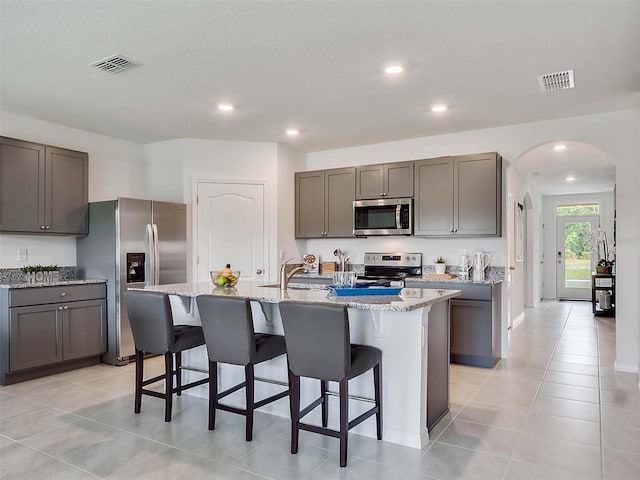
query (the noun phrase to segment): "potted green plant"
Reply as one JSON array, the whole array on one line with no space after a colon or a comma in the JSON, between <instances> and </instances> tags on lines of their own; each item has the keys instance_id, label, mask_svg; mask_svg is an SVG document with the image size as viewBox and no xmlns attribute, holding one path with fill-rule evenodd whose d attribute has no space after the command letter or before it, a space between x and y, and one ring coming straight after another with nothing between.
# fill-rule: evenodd
<instances>
[{"instance_id":1,"label":"potted green plant","mask_svg":"<svg viewBox=\"0 0 640 480\"><path fill-rule=\"evenodd\" d=\"M441 256L440 256L435 259L435 269L437 274L444 274L446 270L446 263L445 259Z\"/></svg>"}]
</instances>

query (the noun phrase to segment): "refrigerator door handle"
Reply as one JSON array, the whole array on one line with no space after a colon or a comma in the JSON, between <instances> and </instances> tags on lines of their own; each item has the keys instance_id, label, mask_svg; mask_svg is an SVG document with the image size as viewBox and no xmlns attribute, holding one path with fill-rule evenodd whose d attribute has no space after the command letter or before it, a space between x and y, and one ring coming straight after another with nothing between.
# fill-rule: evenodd
<instances>
[{"instance_id":1,"label":"refrigerator door handle","mask_svg":"<svg viewBox=\"0 0 640 480\"><path fill-rule=\"evenodd\" d=\"M147 286L154 285L155 279L155 273L156 269L155 265L154 244L154 236L151 224L146 224L146 237L148 257L149 266L149 275L145 283Z\"/></svg>"},{"instance_id":2,"label":"refrigerator door handle","mask_svg":"<svg viewBox=\"0 0 640 480\"><path fill-rule=\"evenodd\" d=\"M152 224L153 234L153 245L154 251L153 249L154 261L154 285L159 285L160 282L159 277L160 268L159 261L159 246L158 242L159 240L158 229L156 224Z\"/></svg>"}]
</instances>

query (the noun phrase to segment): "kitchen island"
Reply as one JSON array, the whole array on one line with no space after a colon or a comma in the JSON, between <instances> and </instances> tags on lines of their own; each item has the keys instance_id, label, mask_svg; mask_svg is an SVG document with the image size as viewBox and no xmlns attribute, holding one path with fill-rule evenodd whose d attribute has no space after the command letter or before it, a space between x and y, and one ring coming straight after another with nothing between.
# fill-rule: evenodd
<instances>
[{"instance_id":1,"label":"kitchen island","mask_svg":"<svg viewBox=\"0 0 640 480\"><path fill-rule=\"evenodd\" d=\"M278 288L245 281L232 288L215 287L209 282L144 287L145 290L159 291L178 296L195 322L199 322L195 297L203 294L230 295L248 298L253 301L255 331L278 334L283 332L277 303L289 301L316 303L345 304L349 310L351 342L377 347L383 351L382 367L384 418L383 440L416 448L423 448L429 440L428 429L447 413L449 404L449 300L459 295L458 290L403 289L399 295L334 296L324 288L290 285L288 290L282 291ZM284 356L256 367L256 376L286 382L287 378L286 360ZM372 375L365 374L350 381L350 394L355 397L371 398L373 393ZM242 380L242 368L230 365L221 365L219 374L220 388L225 389ZM206 371L208 363L204 346L183 354L185 365ZM304 406L317 397L319 390L318 381L304 378L301 387L301 401ZM263 407L262 411L289 418L289 406L286 399ZM256 399L281 391L282 386L258 382L256 386ZM364 422L352 431L375 438L375 422ZM365 402L350 402L350 417L354 418L368 408ZM337 423L337 397L330 399L330 425ZM236 396L230 396L228 402L242 406L244 401L241 392ZM207 397L207 389L191 389L192 394Z\"/></svg>"}]
</instances>

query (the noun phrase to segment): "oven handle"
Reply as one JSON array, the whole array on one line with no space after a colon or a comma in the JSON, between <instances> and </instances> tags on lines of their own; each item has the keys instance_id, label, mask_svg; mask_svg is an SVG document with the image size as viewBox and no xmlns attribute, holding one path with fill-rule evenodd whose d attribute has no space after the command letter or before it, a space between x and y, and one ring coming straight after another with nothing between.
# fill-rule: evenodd
<instances>
[{"instance_id":1,"label":"oven handle","mask_svg":"<svg viewBox=\"0 0 640 480\"><path fill-rule=\"evenodd\" d=\"M401 229L402 228L401 221L401 206L399 203L396 207L396 227L397 229Z\"/></svg>"}]
</instances>

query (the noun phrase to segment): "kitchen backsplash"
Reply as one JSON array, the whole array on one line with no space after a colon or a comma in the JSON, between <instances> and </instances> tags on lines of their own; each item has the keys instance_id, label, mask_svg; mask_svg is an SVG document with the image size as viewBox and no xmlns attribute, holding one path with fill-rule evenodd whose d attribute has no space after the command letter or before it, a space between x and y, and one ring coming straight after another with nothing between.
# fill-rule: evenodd
<instances>
[{"instance_id":1,"label":"kitchen backsplash","mask_svg":"<svg viewBox=\"0 0 640 480\"><path fill-rule=\"evenodd\" d=\"M19 268L0 268L0 284L20 283L25 281L25 273ZM76 275L76 267L59 267L59 280L67 280L74 279Z\"/></svg>"}]
</instances>

